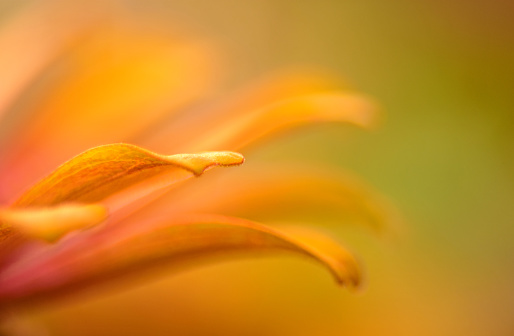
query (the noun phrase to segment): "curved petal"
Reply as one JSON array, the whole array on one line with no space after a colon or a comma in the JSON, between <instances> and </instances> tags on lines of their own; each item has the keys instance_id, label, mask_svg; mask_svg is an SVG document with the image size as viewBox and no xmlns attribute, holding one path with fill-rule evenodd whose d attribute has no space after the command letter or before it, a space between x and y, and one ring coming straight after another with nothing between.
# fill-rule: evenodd
<instances>
[{"instance_id":1,"label":"curved petal","mask_svg":"<svg viewBox=\"0 0 514 336\"><path fill-rule=\"evenodd\" d=\"M63 55L45 73L23 98L16 111L17 115L30 115L24 120L23 127L11 132L0 163L0 182L3 186L0 199L12 197L49 172L53 167L74 154L106 143L129 142L140 133L153 127L205 94L211 88L214 81L212 52L205 42L170 34L170 28L127 15L123 20L114 16L106 23L96 26L94 31L85 38L77 39L73 48Z\"/></svg>"},{"instance_id":2,"label":"curved petal","mask_svg":"<svg viewBox=\"0 0 514 336\"><path fill-rule=\"evenodd\" d=\"M87 228L99 224L107 218L107 210L104 206L96 204L82 205L69 204L54 207L46 208L12 209L14 208L0 209L0 222L6 227L8 226L30 237L44 240L48 242L54 242L67 233L75 230Z\"/></svg>"},{"instance_id":3,"label":"curved petal","mask_svg":"<svg viewBox=\"0 0 514 336\"><path fill-rule=\"evenodd\" d=\"M50 206L70 202L92 203L101 201L129 187L134 187L143 182L156 184L151 187L162 187L194 175L199 175L209 168L216 166L227 166L243 164L244 159L242 155L234 152L215 152L196 154L182 154L166 156L156 154L133 145L123 144L113 144L93 148L77 156L61 166L57 170L34 186L20 197L13 205L14 207L43 206ZM159 179L166 173L175 175L171 177L167 176L165 182Z\"/></svg>"},{"instance_id":4,"label":"curved petal","mask_svg":"<svg viewBox=\"0 0 514 336\"><path fill-rule=\"evenodd\" d=\"M323 168L282 165L262 166L247 166L229 174L220 173L214 174L199 181L193 181L168 192L139 213L133 215L142 219L151 214L158 214L188 212L197 212L220 213L258 220L271 220L284 219L288 221L311 220L318 222L324 219L336 220L341 223L350 222L366 226L381 234L385 232L394 232L400 221L395 210L383 196L351 175Z\"/></svg>"},{"instance_id":5,"label":"curved petal","mask_svg":"<svg viewBox=\"0 0 514 336\"><path fill-rule=\"evenodd\" d=\"M150 266L164 263L182 266L187 263L196 261L200 258L213 257L235 252L291 252L312 258L327 268L333 275L338 283L353 287L358 286L360 282L360 274L358 265L352 255L325 236L319 234L291 233L283 233L260 224L232 217L213 215L189 215L150 225L139 225L137 230L119 230L94 236L85 244L71 244L44 251L31 259L20 262L5 270L0 276L0 305L21 303L61 295L89 285L114 279L122 275L137 273Z\"/></svg>"},{"instance_id":6,"label":"curved petal","mask_svg":"<svg viewBox=\"0 0 514 336\"><path fill-rule=\"evenodd\" d=\"M202 135L234 118L239 118L242 114L257 110L285 99L290 99L313 94L341 89L342 85L340 81L327 72L317 69L291 69L287 71L278 71L268 76L243 87L214 102L209 102L207 106L178 116L172 123L166 124L160 129L145 134L142 140L145 145L160 150L181 152L187 147L192 134L194 137Z\"/></svg>"},{"instance_id":7,"label":"curved petal","mask_svg":"<svg viewBox=\"0 0 514 336\"><path fill-rule=\"evenodd\" d=\"M376 107L368 98L356 93L329 92L304 96L283 100L260 109L241 114L214 126L209 131L194 138L194 141L187 144L188 150L199 150L228 149L235 150L250 145L266 136L301 125L319 122L347 122L362 126L370 126L375 118Z\"/></svg>"}]
</instances>

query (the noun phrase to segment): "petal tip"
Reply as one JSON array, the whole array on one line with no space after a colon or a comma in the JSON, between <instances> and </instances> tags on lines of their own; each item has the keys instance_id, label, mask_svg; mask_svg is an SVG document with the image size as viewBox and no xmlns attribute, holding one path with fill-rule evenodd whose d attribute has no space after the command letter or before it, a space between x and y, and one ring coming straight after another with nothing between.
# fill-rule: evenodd
<instances>
[{"instance_id":1,"label":"petal tip","mask_svg":"<svg viewBox=\"0 0 514 336\"><path fill-rule=\"evenodd\" d=\"M228 151L221 151L217 152L206 152L196 155L203 160L193 162L190 166L191 170L196 176L200 176L206 171L212 168L217 167L224 167L237 166L243 164L245 160L244 156L240 153ZM195 154L192 154L191 157L196 156Z\"/></svg>"},{"instance_id":2,"label":"petal tip","mask_svg":"<svg viewBox=\"0 0 514 336\"><path fill-rule=\"evenodd\" d=\"M341 265L341 268L335 269L333 270L335 279L338 285L342 287L345 287L352 291L356 291L360 289L362 284L362 278L360 270L356 262L351 264L347 262Z\"/></svg>"}]
</instances>

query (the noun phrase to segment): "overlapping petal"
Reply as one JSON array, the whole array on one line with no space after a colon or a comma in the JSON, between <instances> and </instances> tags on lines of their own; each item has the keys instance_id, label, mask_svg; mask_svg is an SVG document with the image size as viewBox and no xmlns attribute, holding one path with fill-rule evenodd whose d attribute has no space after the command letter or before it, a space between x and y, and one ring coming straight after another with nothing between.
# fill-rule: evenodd
<instances>
[{"instance_id":1,"label":"overlapping petal","mask_svg":"<svg viewBox=\"0 0 514 336\"><path fill-rule=\"evenodd\" d=\"M386 199L354 176L324 168L307 167L296 165L275 165L248 166L231 172L216 174L200 181L193 181L169 192L149 206L143 213L134 215L140 217L153 213L166 213L170 215L177 212L194 211L220 213L261 220L268 219L297 219L308 218L317 222L328 218L339 223L354 222L367 227L378 233L394 231L400 221L393 207L389 205Z\"/></svg>"},{"instance_id":2,"label":"overlapping petal","mask_svg":"<svg viewBox=\"0 0 514 336\"><path fill-rule=\"evenodd\" d=\"M55 248L44 251L38 256L7 269L0 276L0 305L5 304L15 305L40 299L46 299L98 283L115 279L122 275L135 274L154 265L182 266L207 258L218 257L236 252L275 252L286 251L312 258L326 267L339 283L352 287L357 286L360 282L359 268L355 259L351 254L326 236L306 230L282 232L259 224L238 218L215 215L189 215L177 217L160 222L148 223L135 229L118 228L113 231L91 235L87 241L64 244L59 250Z\"/></svg>"},{"instance_id":3,"label":"overlapping petal","mask_svg":"<svg viewBox=\"0 0 514 336\"><path fill-rule=\"evenodd\" d=\"M176 113L209 90L211 53L201 44L166 34L157 26L137 26L136 21L110 19L74 39L74 32L83 30L91 20L78 21L69 34L61 32L53 37L52 44L39 61L30 56L23 59L28 69L8 73L14 91L0 93L0 111L13 102L17 92L25 90L26 99L15 108L29 122L21 130L12 131L0 164L0 205L11 205L0 210L0 308L57 297L72 291L139 272L156 265L177 266L237 252L291 252L314 259L330 270L338 282L355 288L360 282L359 266L352 255L324 235L308 230L289 229L281 231L236 217L258 211L277 213L304 203L318 210L332 209L357 216L379 231L385 226L387 210L373 193L359 184L313 173L299 174L290 169L244 171L227 180L213 179L168 191L180 182L202 174L211 167L240 165L244 160L241 154L221 150L238 150L296 127L319 122L342 122L367 127L375 122L376 106L369 98L349 90L340 91L327 76L286 75L264 82L213 108L193 110L181 115ZM160 155L139 147L122 143L96 146L130 139L165 152L198 154ZM89 148L34 185L29 185L69 157ZM30 77L44 73L37 83L28 88ZM162 200L140 210L157 196L167 192ZM237 216L199 215L200 211L230 214ZM172 126L155 132L165 118ZM40 243L32 238L42 239L53 244ZM7 63L0 55L0 68Z\"/></svg>"},{"instance_id":4,"label":"overlapping petal","mask_svg":"<svg viewBox=\"0 0 514 336\"><path fill-rule=\"evenodd\" d=\"M139 134L161 122L208 92L214 77L211 63L214 56L205 42L170 34L167 27L139 19L123 20L107 16L84 35L75 35L69 46L51 64L47 65L36 84L25 90L15 108L8 111L16 117L1 132L9 135L0 144L2 155L0 163L0 182L4 186L0 192L0 200L10 201L29 185L48 173L56 166L70 157L90 148L108 143L132 141ZM70 11L66 21L82 21L83 12ZM55 19L47 15L45 19L49 21ZM58 34L49 33L52 37Z\"/></svg>"}]
</instances>

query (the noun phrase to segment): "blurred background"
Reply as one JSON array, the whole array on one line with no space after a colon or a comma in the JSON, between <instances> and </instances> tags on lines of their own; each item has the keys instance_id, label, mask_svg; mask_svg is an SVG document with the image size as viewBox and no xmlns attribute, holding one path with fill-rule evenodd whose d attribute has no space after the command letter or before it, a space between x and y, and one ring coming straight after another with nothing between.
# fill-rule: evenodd
<instances>
[{"instance_id":1,"label":"blurred background","mask_svg":"<svg viewBox=\"0 0 514 336\"><path fill-rule=\"evenodd\" d=\"M506 0L443 1L311 0L202 0L118 1L112 11L122 8L174 24L215 44L224 63L225 86L233 89L280 69L306 65L323 67L340 76L351 86L374 97L381 104L384 115L380 127L370 132L337 125L318 125L265 144L245 154L248 162L316 162L350 170L389 198L401 212L406 222L398 238L380 239L363 230L331 227L365 264L366 288L357 294L340 289L317 266L290 257L229 261L159 277L127 290L68 301L25 313L28 321L47 330L49 335L428 335L514 335L514 292L511 285L514 277L514 113L514 2ZM1 1L0 20L14 16L25 1Z\"/></svg>"}]
</instances>

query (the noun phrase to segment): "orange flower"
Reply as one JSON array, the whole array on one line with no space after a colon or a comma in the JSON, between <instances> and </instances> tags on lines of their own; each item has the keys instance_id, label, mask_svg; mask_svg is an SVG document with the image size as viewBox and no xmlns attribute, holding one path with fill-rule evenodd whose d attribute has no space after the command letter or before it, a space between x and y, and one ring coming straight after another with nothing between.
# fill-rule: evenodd
<instances>
[{"instance_id":1,"label":"orange flower","mask_svg":"<svg viewBox=\"0 0 514 336\"><path fill-rule=\"evenodd\" d=\"M322 76L301 74L276 76L221 103L192 108L194 102L207 95L212 78L211 55L204 44L163 33L162 25L147 26L125 13L122 20L99 10L68 8L65 2L46 3L44 8L33 6L6 25L0 38L0 68L5 75L0 93L1 156L0 173L0 309L4 310L61 296L83 288L129 275L157 265L180 265L203 258L238 252L288 251L314 259L329 269L339 283L354 287L360 283L359 267L353 256L326 236L307 229L277 229L238 217L238 212L265 211L291 203L319 203L358 215L377 229L381 226L384 211L370 192L352 182L297 169L280 167L269 169L258 166L254 172L243 169L241 173L194 182L194 178L215 167L241 165L245 158L232 150L244 151L264 138L291 128L315 122L347 122L366 127L372 122L374 108L367 98L350 91L336 91L331 81ZM158 155L139 146L162 152L191 154ZM60 163L82 151L84 152L55 169Z\"/></svg>"}]
</instances>

